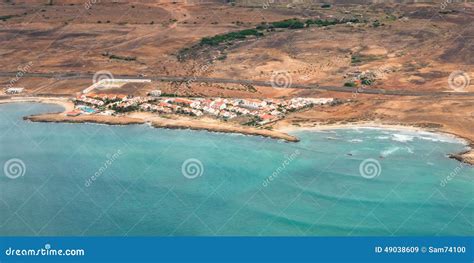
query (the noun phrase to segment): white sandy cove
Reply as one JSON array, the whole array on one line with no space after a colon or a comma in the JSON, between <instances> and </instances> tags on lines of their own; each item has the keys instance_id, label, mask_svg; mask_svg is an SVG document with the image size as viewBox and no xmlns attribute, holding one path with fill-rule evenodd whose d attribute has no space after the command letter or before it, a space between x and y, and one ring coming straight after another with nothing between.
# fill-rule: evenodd
<instances>
[{"instance_id":1,"label":"white sandy cove","mask_svg":"<svg viewBox=\"0 0 474 263\"><path fill-rule=\"evenodd\" d=\"M396 132L403 132L400 134L393 134L393 139L403 142L411 141L414 137L427 140L438 141L462 143L462 144L469 145L468 141L462 138L452 134L443 132L436 129L424 128L412 126L395 124L383 124L375 122L355 122L357 123L337 124L321 124L309 127L286 126L277 128L279 131L287 133L292 133L300 131L316 131L340 129L367 129L388 130ZM408 131L409 133L402 133Z\"/></svg>"},{"instance_id":2,"label":"white sandy cove","mask_svg":"<svg viewBox=\"0 0 474 263\"><path fill-rule=\"evenodd\" d=\"M74 105L70 100L69 98L63 97L52 98L28 97L12 97L12 98L4 100L0 100L0 104L7 103L16 103L31 102L42 103L51 104L55 104L59 105L63 107L65 112L74 110Z\"/></svg>"}]
</instances>

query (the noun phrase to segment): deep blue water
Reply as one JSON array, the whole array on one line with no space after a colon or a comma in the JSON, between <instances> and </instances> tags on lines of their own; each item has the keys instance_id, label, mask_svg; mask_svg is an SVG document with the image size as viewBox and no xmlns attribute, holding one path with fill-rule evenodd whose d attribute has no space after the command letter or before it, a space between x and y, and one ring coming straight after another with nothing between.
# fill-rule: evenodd
<instances>
[{"instance_id":1,"label":"deep blue water","mask_svg":"<svg viewBox=\"0 0 474 263\"><path fill-rule=\"evenodd\" d=\"M0 104L0 235L199 235L324 235L328 236L365 235L474 235L474 169L446 157L447 153L460 152L466 146L457 140L447 136L428 133L371 129L351 129L324 131L303 131L295 133L302 140L295 144L261 137L182 130L155 129L146 125L114 126L90 124L36 123L21 120L24 115L62 110L56 105L25 104Z\"/></svg>"}]
</instances>

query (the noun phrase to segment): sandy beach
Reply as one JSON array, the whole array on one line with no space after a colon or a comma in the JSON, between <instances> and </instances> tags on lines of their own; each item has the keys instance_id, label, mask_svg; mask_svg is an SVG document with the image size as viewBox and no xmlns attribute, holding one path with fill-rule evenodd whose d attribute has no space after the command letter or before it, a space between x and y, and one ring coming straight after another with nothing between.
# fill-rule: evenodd
<instances>
[{"instance_id":1,"label":"sandy beach","mask_svg":"<svg viewBox=\"0 0 474 263\"><path fill-rule=\"evenodd\" d=\"M423 127L412 125L406 125L399 123L385 123L369 121L357 121L359 122L347 123L337 123L329 124L319 123L306 126L296 126L286 123L287 122L277 124L275 128L282 132L289 133L300 131L310 131L342 129L361 128L376 128L390 130L404 130L414 132L429 132L451 137L468 146L471 149L460 153L449 154L449 157L468 164L474 165L474 142L464 134L457 133L447 127L435 128Z\"/></svg>"},{"instance_id":2,"label":"sandy beach","mask_svg":"<svg viewBox=\"0 0 474 263\"><path fill-rule=\"evenodd\" d=\"M369 128L391 130L404 130L414 132L428 132L440 134L454 138L465 144L470 144L470 140L454 133L445 131L435 128L420 127L411 125L395 124L386 124L378 122L368 121L361 121L359 122L339 124L319 124L312 126L285 126L283 125L278 127L278 131L279 130L283 132L289 133L297 131L309 131L342 129L361 128Z\"/></svg>"},{"instance_id":3,"label":"sandy beach","mask_svg":"<svg viewBox=\"0 0 474 263\"><path fill-rule=\"evenodd\" d=\"M74 105L70 99L65 97L61 98L62 97L43 97L45 98L39 97L13 97L8 99L0 100L0 104L9 103L39 103L52 104L56 104L61 106L64 108L64 112L66 112L70 111L74 109Z\"/></svg>"}]
</instances>

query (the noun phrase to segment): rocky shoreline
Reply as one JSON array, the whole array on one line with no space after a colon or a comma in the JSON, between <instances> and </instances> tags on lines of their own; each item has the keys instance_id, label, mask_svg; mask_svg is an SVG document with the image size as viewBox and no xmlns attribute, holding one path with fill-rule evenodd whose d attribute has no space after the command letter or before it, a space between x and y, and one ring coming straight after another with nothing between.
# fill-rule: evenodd
<instances>
[{"instance_id":1,"label":"rocky shoreline","mask_svg":"<svg viewBox=\"0 0 474 263\"><path fill-rule=\"evenodd\" d=\"M474 165L474 145L470 144L470 149L465 151L458 154L448 154L449 158L454 159L462 163L471 164L469 165Z\"/></svg>"},{"instance_id":2,"label":"rocky shoreline","mask_svg":"<svg viewBox=\"0 0 474 263\"><path fill-rule=\"evenodd\" d=\"M140 118L125 116L114 116L92 115L84 115L75 117L71 117L61 114L43 114L37 115L27 116L23 119L35 122L76 123L95 123L113 125L118 125L141 124L149 123L155 128L178 129L205 130L212 132L233 133L237 133L247 135L261 136L276 139L280 139L289 142L297 142L300 140L296 137L282 132L271 130L260 129L249 127L241 127L233 125L227 125L223 124L218 126L204 123L177 120L169 119L154 119L148 120Z\"/></svg>"},{"instance_id":3,"label":"rocky shoreline","mask_svg":"<svg viewBox=\"0 0 474 263\"><path fill-rule=\"evenodd\" d=\"M86 115L74 117L70 117L65 115L60 114L56 114L46 114L26 116L22 119L37 122L43 122L66 123L94 123L112 125L122 125L139 124L143 124L146 122L140 119L127 117L116 117L106 116Z\"/></svg>"}]
</instances>

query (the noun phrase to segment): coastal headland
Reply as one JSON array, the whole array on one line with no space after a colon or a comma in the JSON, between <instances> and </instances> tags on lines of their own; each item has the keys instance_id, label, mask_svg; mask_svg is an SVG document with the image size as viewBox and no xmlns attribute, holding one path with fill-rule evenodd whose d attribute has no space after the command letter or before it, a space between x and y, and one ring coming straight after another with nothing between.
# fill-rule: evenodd
<instances>
[{"instance_id":1,"label":"coastal headland","mask_svg":"<svg viewBox=\"0 0 474 263\"><path fill-rule=\"evenodd\" d=\"M72 117L66 115L66 111L58 113L53 113L25 116L24 119L35 122L49 122L82 123L95 123L113 125L120 125L143 124L148 123L157 128L180 129L205 130L214 132L233 133L261 136L277 139L281 139L290 142L296 142L300 140L296 137L276 130L270 130L262 128L258 128L238 126L234 124L222 122L211 118L203 118L197 119L189 117L180 116L176 116L165 118L154 114L141 112L125 114L120 116L92 115L84 115ZM32 102L58 104L70 110L74 108L74 104L66 99L50 98L23 98L25 99L0 100L0 103Z\"/></svg>"},{"instance_id":2,"label":"coastal headland","mask_svg":"<svg viewBox=\"0 0 474 263\"><path fill-rule=\"evenodd\" d=\"M87 115L75 117L71 117L61 114L52 114L45 114L29 116L24 117L25 120L29 120L35 122L55 122L78 123L95 123L113 125L120 125L143 124L148 123L156 128L179 129L204 130L213 132L232 133L237 133L247 135L251 135L267 137L275 139L281 139L290 142L296 142L300 140L296 137L282 132L248 127L241 127L233 125L217 123L210 121L208 122L196 120L192 120L187 118L181 117L173 119L154 117L150 120L150 117L113 116Z\"/></svg>"}]
</instances>

